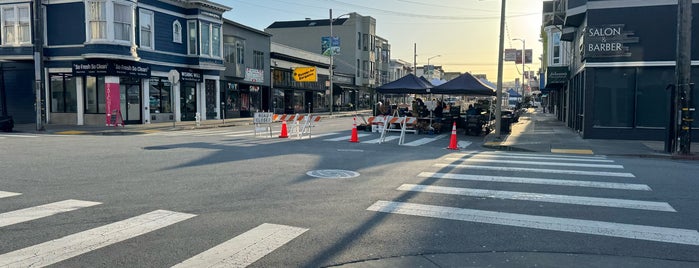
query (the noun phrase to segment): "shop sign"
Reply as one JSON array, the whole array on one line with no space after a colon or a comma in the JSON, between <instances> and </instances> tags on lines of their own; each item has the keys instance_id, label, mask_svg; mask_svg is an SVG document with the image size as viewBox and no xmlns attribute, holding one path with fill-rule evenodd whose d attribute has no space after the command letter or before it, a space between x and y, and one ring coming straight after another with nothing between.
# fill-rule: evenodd
<instances>
[{"instance_id":1,"label":"shop sign","mask_svg":"<svg viewBox=\"0 0 699 268\"><path fill-rule=\"evenodd\" d=\"M517 57L517 49L505 49L504 56L504 61L516 61ZM521 55L520 58L521 60Z\"/></svg>"},{"instance_id":2,"label":"shop sign","mask_svg":"<svg viewBox=\"0 0 699 268\"><path fill-rule=\"evenodd\" d=\"M244 81L259 83L264 83L264 70L260 69L246 68L245 77L244 76Z\"/></svg>"},{"instance_id":3,"label":"shop sign","mask_svg":"<svg viewBox=\"0 0 699 268\"><path fill-rule=\"evenodd\" d=\"M533 53L532 49L526 49L525 52L525 64L532 64ZM522 50L516 50L515 54L516 53L514 61L515 61L515 64L522 64Z\"/></svg>"},{"instance_id":4,"label":"shop sign","mask_svg":"<svg viewBox=\"0 0 699 268\"><path fill-rule=\"evenodd\" d=\"M185 82L203 82L203 73L192 70L180 70L180 81Z\"/></svg>"},{"instance_id":5,"label":"shop sign","mask_svg":"<svg viewBox=\"0 0 699 268\"><path fill-rule=\"evenodd\" d=\"M293 69L293 74L292 76L295 82L317 82L317 74L316 67L297 67Z\"/></svg>"},{"instance_id":6,"label":"shop sign","mask_svg":"<svg viewBox=\"0 0 699 268\"><path fill-rule=\"evenodd\" d=\"M73 75L78 76L123 76L143 78L150 78L151 74L151 70L150 65L134 62L113 62L109 61L105 62L83 61L72 63L72 71Z\"/></svg>"},{"instance_id":7,"label":"shop sign","mask_svg":"<svg viewBox=\"0 0 699 268\"><path fill-rule=\"evenodd\" d=\"M565 84L568 82L569 76L569 72L568 67L548 67L547 70L546 76L546 80L547 84Z\"/></svg>"},{"instance_id":8,"label":"shop sign","mask_svg":"<svg viewBox=\"0 0 699 268\"><path fill-rule=\"evenodd\" d=\"M624 30L626 24L608 24L604 25L591 25L586 28L584 33L583 48L584 57L588 58L611 57L629 57L632 55L629 48L626 44L637 43L639 42L639 37L633 37L634 33L633 31Z\"/></svg>"}]
</instances>

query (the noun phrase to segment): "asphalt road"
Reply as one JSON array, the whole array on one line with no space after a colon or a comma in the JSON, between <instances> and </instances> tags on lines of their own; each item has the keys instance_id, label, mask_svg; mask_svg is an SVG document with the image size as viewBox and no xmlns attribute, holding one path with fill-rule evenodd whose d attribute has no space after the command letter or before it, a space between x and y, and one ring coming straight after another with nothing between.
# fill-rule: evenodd
<instances>
[{"instance_id":1,"label":"asphalt road","mask_svg":"<svg viewBox=\"0 0 699 268\"><path fill-rule=\"evenodd\" d=\"M50 265L57 267L169 267L183 262L194 267L203 265L190 259L212 249L224 255L237 251L228 264L253 267L397 266L402 265L466 266L465 259L475 266L515 264L522 266L572 265L572 256L589 256L584 260L611 263L610 257L627 264L663 262L663 266L699 266L699 204L696 162L596 156L588 158L506 152L492 154L478 146L479 138L458 138L474 143L458 152L444 149L449 143L449 136L407 134L406 142L437 137L441 139L416 146L399 146L396 139L383 144L351 143L343 136L350 135L351 117L326 120L313 129L314 138L304 140L254 137L247 134L253 126L191 131L162 132L145 135L95 136L25 135L14 133L0 137L0 267L10 258L29 259L9 266ZM306 173L321 170L342 170L350 172L317 172L329 176L349 176L345 178L316 178ZM360 142L378 138L378 134L360 131ZM64 207L25 210L67 200ZM49 252L35 259L26 256L38 253Z\"/></svg>"}]
</instances>

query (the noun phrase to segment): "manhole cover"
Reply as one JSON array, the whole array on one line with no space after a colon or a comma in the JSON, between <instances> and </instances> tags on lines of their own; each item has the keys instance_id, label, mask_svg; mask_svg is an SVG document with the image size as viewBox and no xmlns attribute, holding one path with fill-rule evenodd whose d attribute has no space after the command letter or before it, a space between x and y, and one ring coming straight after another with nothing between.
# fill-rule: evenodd
<instances>
[{"instance_id":1,"label":"manhole cover","mask_svg":"<svg viewBox=\"0 0 699 268\"><path fill-rule=\"evenodd\" d=\"M313 177L322 178L336 179L349 178L353 178L358 176L361 175L357 172L345 170L340 170L329 169L325 170L316 170L307 172L306 174Z\"/></svg>"}]
</instances>

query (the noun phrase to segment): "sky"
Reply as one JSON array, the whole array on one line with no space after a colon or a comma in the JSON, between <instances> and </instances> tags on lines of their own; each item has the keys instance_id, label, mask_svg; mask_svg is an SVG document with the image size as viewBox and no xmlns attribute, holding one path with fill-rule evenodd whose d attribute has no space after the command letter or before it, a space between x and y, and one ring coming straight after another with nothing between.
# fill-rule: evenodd
<instances>
[{"instance_id":1,"label":"sky","mask_svg":"<svg viewBox=\"0 0 699 268\"><path fill-rule=\"evenodd\" d=\"M486 74L489 81L497 82L498 54L501 0L443 0L439 1L401 0L211 0L232 8L223 17L256 29L263 30L276 21L288 21L310 19L328 19L331 8L335 17L339 15L354 12L364 16L370 16L376 19L376 34L381 37L387 39L391 47L391 58L403 60L412 63L415 43L417 47L417 66L429 63L433 65L441 65L446 72L469 72L473 74ZM533 64L527 64L526 69L538 72L541 65L539 58L543 52L540 37L542 14L542 0L509 0L506 4L506 26L504 47L522 49L523 42L515 39L524 39L526 49L533 49ZM516 66L514 62L504 62L503 82L513 81L521 75L522 65Z\"/></svg>"}]
</instances>

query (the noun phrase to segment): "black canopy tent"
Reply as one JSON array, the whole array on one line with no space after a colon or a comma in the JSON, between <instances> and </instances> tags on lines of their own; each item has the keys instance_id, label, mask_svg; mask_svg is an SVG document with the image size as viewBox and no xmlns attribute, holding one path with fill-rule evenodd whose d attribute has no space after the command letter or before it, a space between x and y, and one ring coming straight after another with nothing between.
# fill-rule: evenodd
<instances>
[{"instance_id":1,"label":"black canopy tent","mask_svg":"<svg viewBox=\"0 0 699 268\"><path fill-rule=\"evenodd\" d=\"M495 89L484 83L470 74L471 73L465 73L441 85L432 88L430 93L439 94L450 94L454 95L463 94L467 95L488 96L496 96Z\"/></svg>"},{"instance_id":2,"label":"black canopy tent","mask_svg":"<svg viewBox=\"0 0 699 268\"><path fill-rule=\"evenodd\" d=\"M428 94L432 85L427 82L422 80L418 77L413 74L408 74L408 75L389 83L383 85L376 88L376 93L387 94Z\"/></svg>"}]
</instances>

